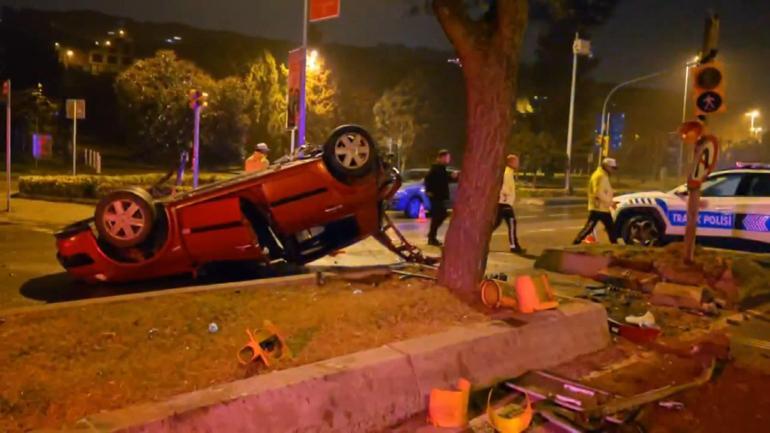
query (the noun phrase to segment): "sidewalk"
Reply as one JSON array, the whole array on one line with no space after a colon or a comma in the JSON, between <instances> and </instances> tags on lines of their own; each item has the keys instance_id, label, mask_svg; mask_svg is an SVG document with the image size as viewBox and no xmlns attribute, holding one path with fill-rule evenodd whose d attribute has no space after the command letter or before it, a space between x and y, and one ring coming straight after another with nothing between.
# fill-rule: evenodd
<instances>
[{"instance_id":1,"label":"sidewalk","mask_svg":"<svg viewBox=\"0 0 770 433\"><path fill-rule=\"evenodd\" d=\"M11 213L7 212L3 209L0 213L0 223L23 224L46 227L52 229L57 229L79 220L85 219L93 216L94 207L91 205L86 205L63 202L56 202L13 198L11 202Z\"/></svg>"}]
</instances>

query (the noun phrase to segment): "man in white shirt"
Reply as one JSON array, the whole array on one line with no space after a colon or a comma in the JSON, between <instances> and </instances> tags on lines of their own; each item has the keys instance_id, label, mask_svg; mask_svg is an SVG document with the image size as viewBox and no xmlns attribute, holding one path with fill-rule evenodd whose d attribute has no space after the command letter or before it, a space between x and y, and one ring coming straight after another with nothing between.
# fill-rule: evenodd
<instances>
[{"instance_id":1,"label":"man in white shirt","mask_svg":"<svg viewBox=\"0 0 770 433\"><path fill-rule=\"evenodd\" d=\"M513 206L516 198L515 173L519 166L519 159L517 155L511 154L506 157L506 166L503 177L503 180L499 196L498 208L495 229L499 227L504 219L508 227L508 234L511 253L522 253L524 252L519 243L517 236L516 218Z\"/></svg>"}]
</instances>

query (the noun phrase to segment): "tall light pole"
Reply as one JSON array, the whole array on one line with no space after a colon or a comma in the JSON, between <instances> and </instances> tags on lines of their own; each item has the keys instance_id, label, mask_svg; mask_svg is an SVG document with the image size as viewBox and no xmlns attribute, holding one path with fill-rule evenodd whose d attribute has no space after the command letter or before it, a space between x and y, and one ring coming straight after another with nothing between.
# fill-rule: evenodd
<instances>
[{"instance_id":1,"label":"tall light pole","mask_svg":"<svg viewBox=\"0 0 770 433\"><path fill-rule=\"evenodd\" d=\"M757 131L755 127L755 120L760 116L760 112L759 111L755 109L744 114L750 118L750 133L753 138L755 136Z\"/></svg>"},{"instance_id":2,"label":"tall light pole","mask_svg":"<svg viewBox=\"0 0 770 433\"><path fill-rule=\"evenodd\" d=\"M6 183L7 181L6 208L7 212L11 212L11 116L11 80L9 79L3 83L3 91L6 97L6 158L5 162L6 166Z\"/></svg>"},{"instance_id":3,"label":"tall light pole","mask_svg":"<svg viewBox=\"0 0 770 433\"><path fill-rule=\"evenodd\" d=\"M579 55L591 56L591 52L590 41L580 39L578 33L576 32L573 44L573 61L572 76L570 96L570 104L568 124L566 151L567 160L565 172L565 190L567 193L571 192L571 172L573 131L575 104L576 85L578 58Z\"/></svg>"},{"instance_id":4,"label":"tall light pole","mask_svg":"<svg viewBox=\"0 0 770 433\"><path fill-rule=\"evenodd\" d=\"M307 58L308 34L309 12L309 0L304 0L303 28L302 41L302 55L304 56L300 73L299 115L298 134L298 146L301 147L305 144L306 134L307 108L306 93L307 71Z\"/></svg>"},{"instance_id":5,"label":"tall light pole","mask_svg":"<svg viewBox=\"0 0 770 433\"><path fill-rule=\"evenodd\" d=\"M608 125L607 118L607 107L611 98L619 89L638 82L657 77L669 72L669 70L664 70L625 81L613 87L607 95L602 106L601 121L601 137L607 134ZM601 156L599 159L599 164L601 164Z\"/></svg>"}]
</instances>

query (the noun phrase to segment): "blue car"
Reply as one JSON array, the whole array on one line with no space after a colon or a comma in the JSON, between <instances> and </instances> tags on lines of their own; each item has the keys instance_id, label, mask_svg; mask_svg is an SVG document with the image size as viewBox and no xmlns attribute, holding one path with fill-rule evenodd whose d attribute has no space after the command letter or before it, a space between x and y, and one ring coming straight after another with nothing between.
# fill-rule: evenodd
<instances>
[{"instance_id":1,"label":"blue car","mask_svg":"<svg viewBox=\"0 0 770 433\"><path fill-rule=\"evenodd\" d=\"M396 193L389 204L389 210L402 211L407 218L416 218L419 216L420 208L423 207L426 213L430 211L430 201L425 193L424 183L424 179L429 170L427 168L407 169L402 173L403 185ZM458 183L454 182L450 184L450 208L454 200ZM450 172L455 172L455 169L449 168Z\"/></svg>"}]
</instances>

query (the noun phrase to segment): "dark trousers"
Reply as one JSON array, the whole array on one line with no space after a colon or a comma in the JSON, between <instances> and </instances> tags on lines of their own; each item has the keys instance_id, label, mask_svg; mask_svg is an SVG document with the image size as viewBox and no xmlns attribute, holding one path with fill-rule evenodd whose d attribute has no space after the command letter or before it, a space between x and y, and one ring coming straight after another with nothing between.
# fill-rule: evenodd
<instances>
[{"instance_id":1,"label":"dark trousers","mask_svg":"<svg viewBox=\"0 0 770 433\"><path fill-rule=\"evenodd\" d=\"M579 244L589 235L593 232L598 222L602 222L607 232L611 243L615 244L617 243L617 239L614 227L614 223L610 212L594 211L590 211L588 219L585 225L576 238L573 243L575 245Z\"/></svg>"},{"instance_id":2,"label":"dark trousers","mask_svg":"<svg viewBox=\"0 0 770 433\"><path fill-rule=\"evenodd\" d=\"M515 214L513 207L507 204L498 204L496 221L493 229L497 229L504 220L508 227L508 234L510 247L515 248L519 247L519 244L517 236L517 224Z\"/></svg>"},{"instance_id":3,"label":"dark trousers","mask_svg":"<svg viewBox=\"0 0 770 433\"><path fill-rule=\"evenodd\" d=\"M446 201L442 200L437 200L431 199L431 217L430 228L428 236L428 240L437 240L437 233L439 228L443 223L446 219L448 214L447 209L447 205Z\"/></svg>"}]
</instances>

